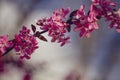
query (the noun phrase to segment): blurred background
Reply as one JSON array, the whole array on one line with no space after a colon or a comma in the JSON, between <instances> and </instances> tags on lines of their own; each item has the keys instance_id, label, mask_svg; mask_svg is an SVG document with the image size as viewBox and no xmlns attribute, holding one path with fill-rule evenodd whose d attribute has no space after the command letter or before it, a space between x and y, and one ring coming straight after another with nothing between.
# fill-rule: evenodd
<instances>
[{"instance_id":1,"label":"blurred background","mask_svg":"<svg viewBox=\"0 0 120 80\"><path fill-rule=\"evenodd\" d=\"M109 29L108 25L109 24L102 20L99 21L100 29L92 33L90 38L79 38L79 33L73 32L73 31L67 34L71 36L71 44L68 44L63 47L60 47L60 45L55 43L51 43L50 40L51 38L47 37L48 41L49 42L45 42L38 40L40 46L31 57L31 59L29 60L19 60L17 55L15 55L14 51L12 51L1 60L0 61L0 80L120 80L120 34L116 33L117 32L113 29ZM79 8L81 4L85 4L86 5L86 9L85 9L87 12L91 3L91 0L0 0L0 35L4 35L9 34L9 38L12 39L14 38L14 34L18 32L21 29L22 25L26 25L29 29L31 24L35 24L37 20L42 18L45 17L50 17L50 16L55 9L59 9L63 7L68 8L66 7L70 7L71 12L72 11ZM120 0L114 0L117 1L118 5L120 4ZM47 34L44 35L47 36Z\"/></svg>"}]
</instances>

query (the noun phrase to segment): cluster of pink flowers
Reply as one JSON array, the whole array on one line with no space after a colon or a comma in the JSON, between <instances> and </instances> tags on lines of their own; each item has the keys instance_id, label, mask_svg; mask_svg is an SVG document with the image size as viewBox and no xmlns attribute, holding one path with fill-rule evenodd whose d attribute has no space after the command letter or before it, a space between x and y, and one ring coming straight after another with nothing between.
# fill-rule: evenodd
<instances>
[{"instance_id":1,"label":"cluster of pink flowers","mask_svg":"<svg viewBox=\"0 0 120 80\"><path fill-rule=\"evenodd\" d=\"M79 10L78 9L75 15L73 16L77 17L75 19L77 20L74 20L74 23L76 27L75 27L74 31L80 31L80 37L85 36L90 37L90 32L91 32L99 28L98 24L98 20L102 18L102 17L108 19L106 20L111 21L110 26L111 27L116 27L116 29L119 33L120 31L120 17L118 17L118 13L115 12L113 8L116 6L116 3L110 0L92 0L92 4L90 5L90 9L88 13L89 14L85 14L84 8L86 7L83 5L82 4Z\"/></svg>"},{"instance_id":2,"label":"cluster of pink flowers","mask_svg":"<svg viewBox=\"0 0 120 80\"><path fill-rule=\"evenodd\" d=\"M96 13L92 11L92 8L87 16L84 11L85 6L83 5L81 5L80 9L76 12L75 16L76 20L74 22L75 26L76 26L74 30L75 31L80 31L80 37L84 36L89 37L90 37L90 32L91 32L96 29L98 29L98 22L97 24L98 19L96 17Z\"/></svg>"},{"instance_id":3,"label":"cluster of pink flowers","mask_svg":"<svg viewBox=\"0 0 120 80\"><path fill-rule=\"evenodd\" d=\"M38 48L37 44L38 44L34 36L30 34L30 29L28 29L24 26L23 26L21 31L20 29L20 33L15 35L15 47L14 48L16 52L20 52L20 58L25 58L29 59L31 54L35 51L34 50Z\"/></svg>"},{"instance_id":4,"label":"cluster of pink flowers","mask_svg":"<svg viewBox=\"0 0 120 80\"><path fill-rule=\"evenodd\" d=\"M107 20L110 21L110 27L113 28L115 27L117 32L119 32L120 34L120 15L119 17L118 13L114 13L110 14L108 17L107 15Z\"/></svg>"},{"instance_id":5,"label":"cluster of pink flowers","mask_svg":"<svg viewBox=\"0 0 120 80\"><path fill-rule=\"evenodd\" d=\"M118 11L115 9L116 5L116 3L111 0L92 0L93 4L92 3L91 8L94 10L91 10L96 12L94 13L99 14L96 16L100 18L101 17L107 18L105 19L110 22L110 26L111 28L115 27L117 32L120 32L120 14L118 9Z\"/></svg>"},{"instance_id":6,"label":"cluster of pink flowers","mask_svg":"<svg viewBox=\"0 0 120 80\"><path fill-rule=\"evenodd\" d=\"M100 15L103 15L104 14L105 15L106 13L112 11L113 8L116 6L116 3L111 0L92 0L92 4L97 10L99 10L99 12L101 12L101 14ZM97 11L98 12L98 11ZM105 12L106 11L106 12ZM105 14L104 13L105 13Z\"/></svg>"},{"instance_id":7,"label":"cluster of pink flowers","mask_svg":"<svg viewBox=\"0 0 120 80\"><path fill-rule=\"evenodd\" d=\"M20 33L15 35L15 39L11 40L8 40L8 35L2 36L0 36L0 56L2 56L6 54L11 50L14 49L15 51L20 53L20 58L25 58L29 59L31 54L36 50L34 49L37 49L38 48L36 38L32 35L30 33L30 29L28 29L24 26L23 26L21 31L20 29Z\"/></svg>"},{"instance_id":8,"label":"cluster of pink flowers","mask_svg":"<svg viewBox=\"0 0 120 80\"><path fill-rule=\"evenodd\" d=\"M5 53L8 48L11 47L11 42L8 41L8 35L4 35L6 36L0 36L0 56L4 53Z\"/></svg>"},{"instance_id":9,"label":"cluster of pink flowers","mask_svg":"<svg viewBox=\"0 0 120 80\"><path fill-rule=\"evenodd\" d=\"M69 37L66 37L65 34L67 32L66 27L67 27L67 23L64 21L66 16L69 12L69 9L68 8L66 9L63 8L59 10L55 10L50 18L47 19L45 18L41 20L38 20L37 25L41 26L40 27L40 29L48 31L48 35L51 37L52 37L51 43L52 42L58 41L59 44L60 42L62 47L64 44L69 42L68 39L69 41Z\"/></svg>"},{"instance_id":10,"label":"cluster of pink flowers","mask_svg":"<svg viewBox=\"0 0 120 80\"><path fill-rule=\"evenodd\" d=\"M5 53L9 52L9 50L13 49L17 52L20 53L20 58L25 58L29 59L31 54L38 48L36 38L39 38L40 40L47 41L47 40L42 34L46 32L48 32L48 36L52 37L51 42L56 42L61 43L61 46L66 45L64 44L71 42L69 41L70 37L65 35L67 34L66 33L71 31L71 26L73 25L75 26L74 31L79 31L80 33L80 37L84 36L89 37L91 32L97 29L99 29L98 21L102 18L105 18L107 22L108 20L110 23L110 27L113 28L113 27L117 29L115 30L120 33L120 9L118 10L115 9L116 5L116 3L111 0L92 0L92 5L91 3L90 8L87 14L86 13L84 10L85 9L85 5L81 5L79 9L72 12L71 13L69 8L65 9L64 8L60 9L54 11L50 18L44 18L37 21L36 25L38 25L42 31L41 32L36 30L36 26L35 25L31 25L31 26L33 33L34 34L30 34L30 29L29 29L24 26L23 26L21 31L20 29L20 33L15 35L15 39L14 39L10 41L8 40L8 36L0 36L0 54L2 55ZM67 20L66 17L69 13L71 14L69 16L69 17Z\"/></svg>"}]
</instances>

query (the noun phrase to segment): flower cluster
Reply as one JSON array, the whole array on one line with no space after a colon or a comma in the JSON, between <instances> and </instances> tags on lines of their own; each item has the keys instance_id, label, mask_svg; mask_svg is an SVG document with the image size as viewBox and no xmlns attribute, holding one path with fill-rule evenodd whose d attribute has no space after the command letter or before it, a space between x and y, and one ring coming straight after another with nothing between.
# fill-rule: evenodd
<instances>
[{"instance_id":1,"label":"flower cluster","mask_svg":"<svg viewBox=\"0 0 120 80\"><path fill-rule=\"evenodd\" d=\"M80 37L84 36L89 37L90 37L90 32L91 32L96 29L98 29L98 24L97 23L98 19L96 17L96 13L91 9L88 15L85 14L84 10L85 6L83 5L81 5L80 9L77 11L75 15L76 19L74 22L74 23L76 26L74 30L75 31L80 31Z\"/></svg>"},{"instance_id":2,"label":"flower cluster","mask_svg":"<svg viewBox=\"0 0 120 80\"><path fill-rule=\"evenodd\" d=\"M65 34L67 32L66 27L67 29L67 24L64 20L66 16L69 12L69 9L68 8L66 9L63 8L59 10L55 10L50 18L47 19L45 18L41 20L38 20L37 25L39 25L42 30L48 31L48 35L51 37L52 37L51 43L52 42L58 41L59 44L60 42L62 47L65 43L69 42L68 39L69 41L69 37L66 37Z\"/></svg>"},{"instance_id":3,"label":"flower cluster","mask_svg":"<svg viewBox=\"0 0 120 80\"><path fill-rule=\"evenodd\" d=\"M16 52L20 52L20 58L25 58L29 59L31 54L35 51L34 50L38 48L37 43L37 42L34 36L30 34L30 29L28 29L24 26L23 26L21 31L20 29L20 33L15 35L15 47L14 48Z\"/></svg>"},{"instance_id":4,"label":"flower cluster","mask_svg":"<svg viewBox=\"0 0 120 80\"><path fill-rule=\"evenodd\" d=\"M90 32L91 32L99 28L98 24L98 20L102 18L103 17L104 19L105 17L107 21L110 21L110 26L111 28L114 27L116 28L117 32L120 32L120 16L118 15L120 15L119 11L120 13L119 9L118 11L114 11L116 10L114 9L116 5L116 3L110 0L92 0L92 4L90 5L90 9L88 13L89 14L85 14L84 8L86 7L83 5L81 5L80 9L78 9L74 16L75 16L75 20L73 21L75 26L76 26L74 30L75 31L80 31L80 37L85 36L90 37Z\"/></svg>"},{"instance_id":5,"label":"flower cluster","mask_svg":"<svg viewBox=\"0 0 120 80\"><path fill-rule=\"evenodd\" d=\"M110 22L110 26L111 28L115 27L117 32L120 32L120 22L119 9L118 11L115 9L116 3L111 0L92 0L93 4L92 3L91 8L94 9L92 10L96 12L95 13L99 14L96 16L100 18L101 17L107 18L105 19Z\"/></svg>"},{"instance_id":6,"label":"flower cluster","mask_svg":"<svg viewBox=\"0 0 120 80\"><path fill-rule=\"evenodd\" d=\"M113 9L116 5L116 3L110 0L92 0L93 3L91 5L92 7L95 12L96 13L97 13L99 17L107 17L108 14L113 11Z\"/></svg>"},{"instance_id":7,"label":"flower cluster","mask_svg":"<svg viewBox=\"0 0 120 80\"><path fill-rule=\"evenodd\" d=\"M94 5L95 8L100 10L101 12L105 13L110 12L108 11L112 11L113 7L117 6L116 5L116 3L111 0L92 0L93 3L91 4ZM107 12L105 12L105 11L106 11Z\"/></svg>"},{"instance_id":8,"label":"flower cluster","mask_svg":"<svg viewBox=\"0 0 120 80\"><path fill-rule=\"evenodd\" d=\"M110 26L111 28L115 27L117 32L119 32L120 34L120 15L119 17L118 13L114 12L116 13L113 13L108 16L107 15L107 20L110 21Z\"/></svg>"},{"instance_id":9,"label":"flower cluster","mask_svg":"<svg viewBox=\"0 0 120 80\"><path fill-rule=\"evenodd\" d=\"M9 47L11 47L11 42L8 41L8 35L4 35L6 36L0 36L0 55L1 55L6 52Z\"/></svg>"}]
</instances>

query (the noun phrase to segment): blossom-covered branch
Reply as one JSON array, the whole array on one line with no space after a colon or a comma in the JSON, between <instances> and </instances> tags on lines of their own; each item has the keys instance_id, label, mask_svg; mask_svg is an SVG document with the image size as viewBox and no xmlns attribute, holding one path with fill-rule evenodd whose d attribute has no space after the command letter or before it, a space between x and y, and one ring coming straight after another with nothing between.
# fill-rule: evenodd
<instances>
[{"instance_id":1,"label":"blossom-covered branch","mask_svg":"<svg viewBox=\"0 0 120 80\"><path fill-rule=\"evenodd\" d=\"M109 21L110 25L108 26L111 28L116 28L116 31L120 33L120 8L118 11L116 8L116 2L114 2L111 0L92 0L92 4L91 4L88 12L87 13L84 11L85 7L85 5L81 5L79 9L75 10L70 13L70 9L69 8L65 9L64 8L57 10L54 11L50 18L46 18L40 19L36 22L36 25L31 24L31 29L33 32L33 34L30 34L30 29L24 26L22 28L18 34L15 34L15 38L12 40L8 40L8 35L4 36L0 36L0 55L3 56L7 54L7 53L13 49L18 53L19 53L21 59L22 58L30 59L30 55L39 47L37 45L38 43L36 39L37 38L41 39L39 40L47 41L47 40L42 34L47 32L48 34L48 36L52 37L51 42L57 42L61 44L61 46L64 46L65 44L70 42L70 37L65 35L67 34L66 33L71 31L71 27L74 27L74 30L75 32L78 31L80 32L79 36L81 37L86 36L86 37L90 37L90 33L96 30L97 29L99 29L98 21L102 18L105 18L106 21ZM39 27L40 29L41 30L36 30L36 27ZM65 18L68 16L69 14L69 18Z\"/></svg>"}]
</instances>

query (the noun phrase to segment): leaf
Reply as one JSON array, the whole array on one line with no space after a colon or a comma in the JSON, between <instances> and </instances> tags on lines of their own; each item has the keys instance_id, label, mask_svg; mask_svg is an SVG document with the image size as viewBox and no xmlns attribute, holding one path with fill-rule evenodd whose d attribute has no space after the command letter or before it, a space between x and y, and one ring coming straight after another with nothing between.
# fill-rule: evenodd
<instances>
[{"instance_id":1,"label":"leaf","mask_svg":"<svg viewBox=\"0 0 120 80\"><path fill-rule=\"evenodd\" d=\"M38 38L43 41L47 42L47 40L44 36L40 35L39 34Z\"/></svg>"},{"instance_id":2,"label":"leaf","mask_svg":"<svg viewBox=\"0 0 120 80\"><path fill-rule=\"evenodd\" d=\"M31 23L31 27L34 34L36 31L36 26L32 24Z\"/></svg>"},{"instance_id":3,"label":"leaf","mask_svg":"<svg viewBox=\"0 0 120 80\"><path fill-rule=\"evenodd\" d=\"M72 11L69 17L71 18L76 14L78 10L74 10L73 13Z\"/></svg>"},{"instance_id":4,"label":"leaf","mask_svg":"<svg viewBox=\"0 0 120 80\"><path fill-rule=\"evenodd\" d=\"M70 19L68 19L66 23L69 24L73 24L72 19L71 17Z\"/></svg>"},{"instance_id":5,"label":"leaf","mask_svg":"<svg viewBox=\"0 0 120 80\"><path fill-rule=\"evenodd\" d=\"M71 26L69 25L68 24L66 28L69 33L71 30Z\"/></svg>"}]
</instances>

